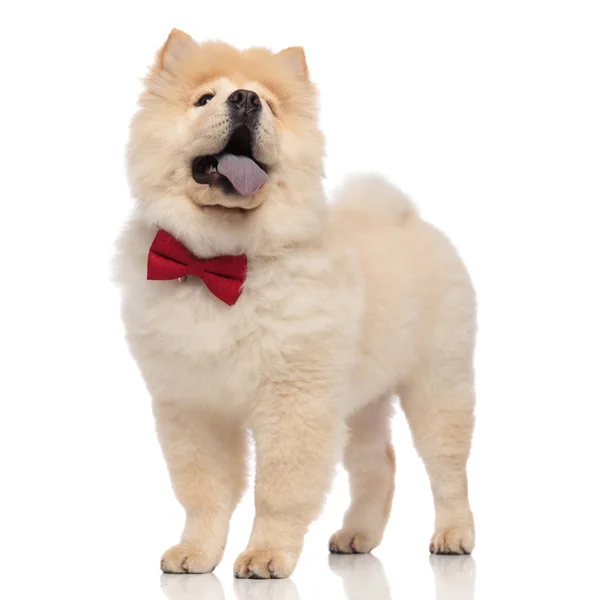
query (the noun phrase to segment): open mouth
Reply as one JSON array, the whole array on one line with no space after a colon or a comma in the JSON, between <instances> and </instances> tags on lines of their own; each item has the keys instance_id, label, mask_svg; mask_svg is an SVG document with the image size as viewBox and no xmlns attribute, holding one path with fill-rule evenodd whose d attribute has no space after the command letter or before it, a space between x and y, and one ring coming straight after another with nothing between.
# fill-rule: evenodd
<instances>
[{"instance_id":1,"label":"open mouth","mask_svg":"<svg viewBox=\"0 0 600 600\"><path fill-rule=\"evenodd\" d=\"M222 152L214 155L199 156L194 159L192 165L192 175L194 180L200 184L219 185L225 192L237 194L243 196L254 196L267 180L267 167L253 158L252 149L252 135L246 124L242 126L235 130Z\"/></svg>"}]
</instances>

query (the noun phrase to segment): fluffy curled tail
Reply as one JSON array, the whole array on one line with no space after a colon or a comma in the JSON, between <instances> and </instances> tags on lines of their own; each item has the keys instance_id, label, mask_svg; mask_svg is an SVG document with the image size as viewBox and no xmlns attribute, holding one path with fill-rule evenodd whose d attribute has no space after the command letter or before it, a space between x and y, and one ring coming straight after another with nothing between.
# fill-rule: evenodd
<instances>
[{"instance_id":1,"label":"fluffy curled tail","mask_svg":"<svg viewBox=\"0 0 600 600\"><path fill-rule=\"evenodd\" d=\"M397 222L402 221L409 217L418 215L418 210L409 198L398 188L393 185L384 178L376 175L354 176L341 186L333 195L335 209L345 211L358 211L365 214L386 219L391 219Z\"/></svg>"}]
</instances>

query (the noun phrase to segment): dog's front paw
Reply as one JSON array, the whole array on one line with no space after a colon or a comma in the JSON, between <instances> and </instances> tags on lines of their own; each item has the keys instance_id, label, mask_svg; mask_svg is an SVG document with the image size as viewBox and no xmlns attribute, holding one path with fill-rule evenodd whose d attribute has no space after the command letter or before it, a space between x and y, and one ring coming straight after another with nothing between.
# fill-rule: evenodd
<instances>
[{"instance_id":1,"label":"dog's front paw","mask_svg":"<svg viewBox=\"0 0 600 600\"><path fill-rule=\"evenodd\" d=\"M454 555L470 554L474 546L474 530L472 526L460 526L458 527L447 527L437 529L431 540L430 547L431 554Z\"/></svg>"},{"instance_id":2,"label":"dog's front paw","mask_svg":"<svg viewBox=\"0 0 600 600\"><path fill-rule=\"evenodd\" d=\"M199 574L212 572L220 561L221 556L220 553L211 553L196 545L188 543L180 543L166 551L161 560L161 570L165 573L192 573Z\"/></svg>"},{"instance_id":3,"label":"dog's front paw","mask_svg":"<svg viewBox=\"0 0 600 600\"><path fill-rule=\"evenodd\" d=\"M330 538L329 545L330 552L337 554L359 554L368 553L380 543L380 536L375 536L369 533L343 529L341 529Z\"/></svg>"},{"instance_id":4,"label":"dog's front paw","mask_svg":"<svg viewBox=\"0 0 600 600\"><path fill-rule=\"evenodd\" d=\"M282 551L271 549L248 549L240 555L236 561L234 570L236 579L278 579L290 577L296 565L298 558L298 554L290 552Z\"/></svg>"}]
</instances>

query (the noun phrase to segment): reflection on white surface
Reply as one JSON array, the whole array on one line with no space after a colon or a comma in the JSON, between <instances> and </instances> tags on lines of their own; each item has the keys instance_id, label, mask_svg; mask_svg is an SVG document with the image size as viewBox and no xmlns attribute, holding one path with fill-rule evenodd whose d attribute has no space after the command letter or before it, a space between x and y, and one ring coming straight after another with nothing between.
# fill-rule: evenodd
<instances>
[{"instance_id":1,"label":"reflection on white surface","mask_svg":"<svg viewBox=\"0 0 600 600\"><path fill-rule=\"evenodd\" d=\"M292 579L270 580L239 580L235 579L234 588L237 600L300 600L300 596Z\"/></svg>"},{"instance_id":2,"label":"reflection on white surface","mask_svg":"<svg viewBox=\"0 0 600 600\"><path fill-rule=\"evenodd\" d=\"M223 587L219 579L213 574L190 574L186 575L180 574L172 575L162 574L161 579L161 588L165 597L169 600L222 600L226 598ZM282 580L234 580L234 589L237 600L300 600L295 584L290 578Z\"/></svg>"},{"instance_id":3,"label":"reflection on white surface","mask_svg":"<svg viewBox=\"0 0 600 600\"><path fill-rule=\"evenodd\" d=\"M201 575L191 574L163 574L160 579L162 591L168 600L198 600L202 599L211 600L224 600L225 598L223 587L219 579L213 574L205 574Z\"/></svg>"},{"instance_id":4,"label":"reflection on white surface","mask_svg":"<svg viewBox=\"0 0 600 600\"><path fill-rule=\"evenodd\" d=\"M341 578L346 600L391 600L392 596L389 583L383 565L379 559L372 555L329 555L329 565L330 571ZM472 556L430 556L430 563L434 577L436 593L435 600L474 600L476 565ZM168 600L223 600L230 598L229 591L226 596L222 583L214 574L198 575L170 575L162 574L160 581L163 594ZM282 580L233 580L233 587L236 600L301 600L300 595L292 578ZM318 577L314 582L314 590L307 598L303 592L302 600L308 600L320 597L321 593ZM339 592L332 597L339 598Z\"/></svg>"},{"instance_id":5,"label":"reflection on white surface","mask_svg":"<svg viewBox=\"0 0 600 600\"><path fill-rule=\"evenodd\" d=\"M369 554L359 555L343 555L329 554L329 565L331 570L342 578L344 590L348 600L391 600L390 587L382 563L374 556Z\"/></svg>"},{"instance_id":6,"label":"reflection on white surface","mask_svg":"<svg viewBox=\"0 0 600 600\"><path fill-rule=\"evenodd\" d=\"M435 577L436 593L436 600L474 600L475 582L476 565L474 559L470 556L445 556L431 555L430 562Z\"/></svg>"}]
</instances>

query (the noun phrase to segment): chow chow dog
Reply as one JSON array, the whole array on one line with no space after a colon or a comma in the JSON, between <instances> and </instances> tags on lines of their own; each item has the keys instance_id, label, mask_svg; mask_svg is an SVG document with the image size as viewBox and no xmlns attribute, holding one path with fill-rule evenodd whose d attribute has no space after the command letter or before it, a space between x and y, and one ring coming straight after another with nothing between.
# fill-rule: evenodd
<instances>
[{"instance_id":1,"label":"chow chow dog","mask_svg":"<svg viewBox=\"0 0 600 600\"><path fill-rule=\"evenodd\" d=\"M180 542L165 552L160 567L167 573L208 573L222 560L232 514L244 491L249 431L256 448L255 517L249 543L234 564L237 578L285 578L294 571L309 524L320 514L337 462L342 459L349 475L351 501L340 528L328 541L331 553L368 553L381 542L390 511L394 489L395 461L389 422L398 396L429 476L435 505L435 528L429 551L441 554L471 553L474 543L474 523L468 499L466 467L473 429L474 391L473 355L476 326L474 291L464 265L446 236L420 218L417 209L403 193L376 175L351 179L329 204L323 189L324 140L317 121L317 96L301 47L292 47L276 53L259 47L241 51L221 42L199 43L175 29L156 55L131 124L127 171L136 206L117 243L116 278L122 293L122 312L128 345L149 390L159 438L176 496L187 516Z\"/></svg>"}]
</instances>

